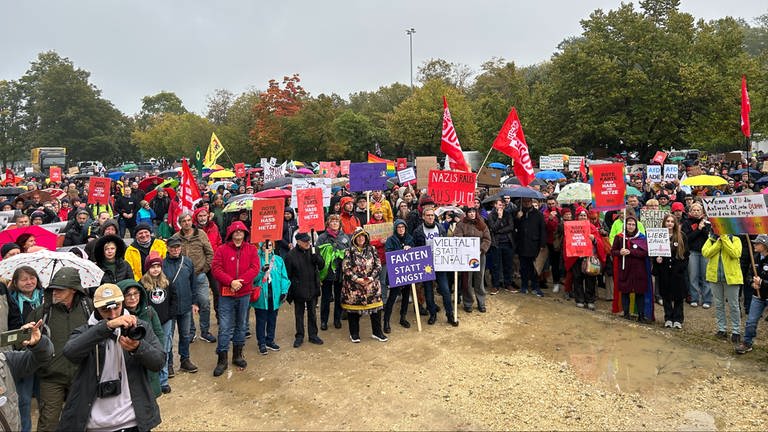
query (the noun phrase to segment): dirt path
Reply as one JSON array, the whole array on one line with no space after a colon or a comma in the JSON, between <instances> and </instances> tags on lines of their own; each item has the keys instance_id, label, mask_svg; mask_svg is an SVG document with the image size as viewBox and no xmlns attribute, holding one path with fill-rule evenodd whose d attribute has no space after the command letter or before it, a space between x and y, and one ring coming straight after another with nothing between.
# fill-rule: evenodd
<instances>
[{"instance_id":1,"label":"dirt path","mask_svg":"<svg viewBox=\"0 0 768 432\"><path fill-rule=\"evenodd\" d=\"M574 308L573 304L551 296L543 298L505 293L489 298L488 313L460 313L461 325L455 329L442 320L418 333L411 311L411 329L395 326L387 344L370 339L368 320L362 320L362 344L351 344L346 326L320 333L326 344L318 346L305 343L300 349L293 349L293 311L290 306L280 313L277 340L283 350L259 356L254 338L246 344L248 369L236 370L232 365L225 375L214 379L215 345L197 341L192 346L192 360L201 368L198 374L178 373L170 382L174 392L159 398L164 430L252 430L256 429L345 430L523 430L583 429L636 430L768 430L768 401L764 323L760 329L755 351L746 356L735 357L729 344L711 338L715 312L686 308L686 328L681 331L664 330L658 325L639 325L609 315L609 302L599 301L597 313Z\"/></svg>"}]
</instances>

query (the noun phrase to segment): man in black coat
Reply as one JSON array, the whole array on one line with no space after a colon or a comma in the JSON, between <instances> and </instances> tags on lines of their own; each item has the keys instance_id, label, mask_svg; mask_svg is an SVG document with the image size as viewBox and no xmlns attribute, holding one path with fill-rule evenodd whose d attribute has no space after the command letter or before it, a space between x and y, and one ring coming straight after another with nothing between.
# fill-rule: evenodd
<instances>
[{"instance_id":1,"label":"man in black coat","mask_svg":"<svg viewBox=\"0 0 768 432\"><path fill-rule=\"evenodd\" d=\"M309 342L320 346L324 342L318 336L318 330L316 316L317 299L321 292L321 284L319 278L319 272L324 266L324 260L320 254L315 251L315 247L310 244L310 236L306 233L299 233L295 236L297 244L284 258L286 270L291 283L287 296L288 302L295 301L295 319L296 331L294 345L295 349L302 345L304 336L304 311L307 311Z\"/></svg>"},{"instance_id":2,"label":"man in black coat","mask_svg":"<svg viewBox=\"0 0 768 432\"><path fill-rule=\"evenodd\" d=\"M494 257L494 262L492 276L493 288L488 292L492 295L497 294L504 285L511 292L514 284L513 277L513 261L515 249L514 234L515 228L513 211L507 207L505 202L501 197L494 202L494 208L489 213L487 219L487 224L491 233L493 254L488 254Z\"/></svg>"},{"instance_id":3,"label":"man in black coat","mask_svg":"<svg viewBox=\"0 0 768 432\"><path fill-rule=\"evenodd\" d=\"M521 282L521 293L526 294L529 288L534 290L537 296L541 297L544 295L538 285L536 272L534 266L534 262L540 251L546 247L546 230L543 216L538 210L533 207L531 198L521 198L521 208L517 213L515 218L516 232L516 246L520 262Z\"/></svg>"},{"instance_id":4,"label":"man in black coat","mask_svg":"<svg viewBox=\"0 0 768 432\"><path fill-rule=\"evenodd\" d=\"M132 195L131 187L126 186L122 195L117 198L115 204L115 212L116 210L120 230L119 235L123 239L127 228L133 237L136 224L136 213L139 208L139 201L137 201L135 196Z\"/></svg>"}]
</instances>

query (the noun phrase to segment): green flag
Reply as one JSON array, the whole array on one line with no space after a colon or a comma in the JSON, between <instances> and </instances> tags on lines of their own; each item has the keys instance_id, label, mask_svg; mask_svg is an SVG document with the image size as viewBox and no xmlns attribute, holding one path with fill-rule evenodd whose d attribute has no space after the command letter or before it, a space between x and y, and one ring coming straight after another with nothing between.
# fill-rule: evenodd
<instances>
[{"instance_id":1,"label":"green flag","mask_svg":"<svg viewBox=\"0 0 768 432\"><path fill-rule=\"evenodd\" d=\"M197 170L197 174L198 180L202 180L203 168L203 162L201 152L198 144L196 148L195 161L195 165Z\"/></svg>"}]
</instances>

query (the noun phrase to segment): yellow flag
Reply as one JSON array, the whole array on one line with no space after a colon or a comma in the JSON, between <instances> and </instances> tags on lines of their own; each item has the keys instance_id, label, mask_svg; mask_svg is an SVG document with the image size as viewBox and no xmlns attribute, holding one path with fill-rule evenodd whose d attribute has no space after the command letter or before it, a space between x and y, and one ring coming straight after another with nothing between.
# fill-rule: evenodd
<instances>
[{"instance_id":1,"label":"yellow flag","mask_svg":"<svg viewBox=\"0 0 768 432\"><path fill-rule=\"evenodd\" d=\"M224 148L215 133L212 133L211 140L203 161L203 166L209 168L216 164L216 161L219 156L224 153Z\"/></svg>"}]
</instances>

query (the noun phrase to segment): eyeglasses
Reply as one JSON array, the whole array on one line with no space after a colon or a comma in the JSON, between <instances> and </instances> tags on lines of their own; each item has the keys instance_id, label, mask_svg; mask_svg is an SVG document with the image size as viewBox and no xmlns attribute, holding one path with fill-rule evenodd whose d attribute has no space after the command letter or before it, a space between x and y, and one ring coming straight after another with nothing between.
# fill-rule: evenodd
<instances>
[{"instance_id":1,"label":"eyeglasses","mask_svg":"<svg viewBox=\"0 0 768 432\"><path fill-rule=\"evenodd\" d=\"M129 294L125 294L124 297L127 298L133 298L138 297L140 296L140 292L137 291Z\"/></svg>"}]
</instances>

